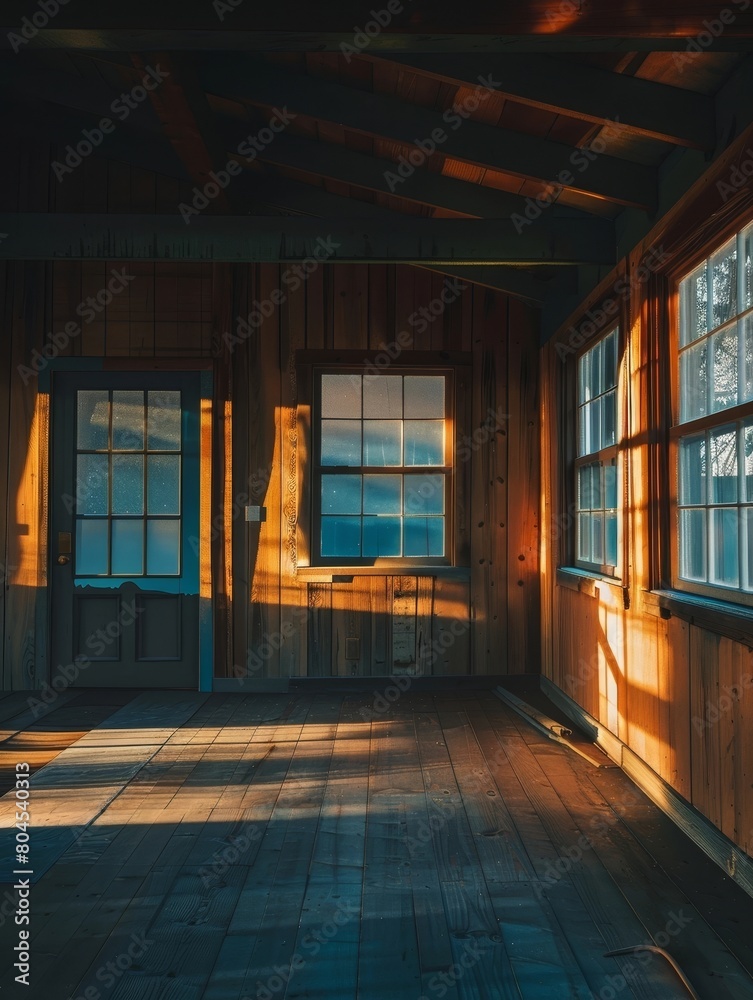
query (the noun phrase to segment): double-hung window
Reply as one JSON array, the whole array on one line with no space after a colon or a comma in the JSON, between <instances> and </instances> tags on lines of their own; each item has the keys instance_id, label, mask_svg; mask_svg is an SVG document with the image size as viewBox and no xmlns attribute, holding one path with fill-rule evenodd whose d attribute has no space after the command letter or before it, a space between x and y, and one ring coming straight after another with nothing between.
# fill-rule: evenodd
<instances>
[{"instance_id":1,"label":"double-hung window","mask_svg":"<svg viewBox=\"0 0 753 1000\"><path fill-rule=\"evenodd\" d=\"M451 430L452 370L374 372L318 369L314 369L314 434L312 555L315 565L367 565L386 560L407 564L451 563L452 434Z\"/></svg>"},{"instance_id":2,"label":"double-hung window","mask_svg":"<svg viewBox=\"0 0 753 1000\"><path fill-rule=\"evenodd\" d=\"M680 280L678 289L677 394L676 419L672 434L675 445L674 462L677 473L674 583L680 587L751 602L745 595L753 595L753 287L751 264L752 224L733 236Z\"/></svg>"},{"instance_id":3,"label":"double-hung window","mask_svg":"<svg viewBox=\"0 0 753 1000\"><path fill-rule=\"evenodd\" d=\"M619 561L618 476L618 331L615 327L579 357L577 365L577 423L578 445L575 463L576 479L576 517L575 560L577 566L613 576L617 575Z\"/></svg>"}]
</instances>

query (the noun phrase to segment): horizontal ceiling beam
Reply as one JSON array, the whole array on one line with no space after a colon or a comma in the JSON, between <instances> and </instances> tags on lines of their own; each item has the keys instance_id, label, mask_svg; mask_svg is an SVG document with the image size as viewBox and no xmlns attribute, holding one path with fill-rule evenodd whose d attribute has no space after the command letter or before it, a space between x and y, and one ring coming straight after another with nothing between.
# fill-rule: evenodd
<instances>
[{"instance_id":1,"label":"horizontal ceiling beam","mask_svg":"<svg viewBox=\"0 0 753 1000\"><path fill-rule=\"evenodd\" d=\"M236 57L214 58L200 73L207 93L268 108L279 107L315 120L332 122L359 133L431 151L432 146L441 154L481 167L550 184L561 177L563 188L619 204L653 209L657 180L653 168L606 155L588 152L558 142L463 118L451 111L441 113L390 97L355 89L302 74L285 72L271 65ZM402 182L385 180L384 193L399 193Z\"/></svg>"},{"instance_id":2,"label":"horizontal ceiling beam","mask_svg":"<svg viewBox=\"0 0 753 1000\"><path fill-rule=\"evenodd\" d=\"M551 220L546 228L532 225L518 234L513 224L504 220L451 220L401 217L399 227L391 220L349 221L284 217L194 216L188 225L177 215L27 214L0 214L0 231L9 235L0 245L0 259L42 260L65 259L109 259L262 262L294 262L325 257L332 262L390 262L452 264L473 263L527 265L546 264L615 263L614 226L600 220Z\"/></svg>"},{"instance_id":3,"label":"horizontal ceiling beam","mask_svg":"<svg viewBox=\"0 0 753 1000\"><path fill-rule=\"evenodd\" d=\"M623 131L699 149L713 149L715 139L713 99L709 96L563 59L515 54L479 57L478 53L449 55L395 53L370 56L373 62L391 62L418 74L463 86L476 86L481 68L495 79L499 93L523 104L584 119L595 124L614 124Z\"/></svg>"}]
</instances>

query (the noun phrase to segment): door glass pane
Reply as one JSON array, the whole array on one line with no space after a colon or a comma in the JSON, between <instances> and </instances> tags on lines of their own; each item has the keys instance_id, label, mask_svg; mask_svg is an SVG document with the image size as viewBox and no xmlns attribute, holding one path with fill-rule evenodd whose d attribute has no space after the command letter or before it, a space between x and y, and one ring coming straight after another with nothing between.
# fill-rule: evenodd
<instances>
[{"instance_id":1,"label":"door glass pane","mask_svg":"<svg viewBox=\"0 0 753 1000\"><path fill-rule=\"evenodd\" d=\"M422 476L406 475L404 481L404 511L406 515L415 514L442 514L444 510L444 476Z\"/></svg>"},{"instance_id":2,"label":"door glass pane","mask_svg":"<svg viewBox=\"0 0 753 1000\"><path fill-rule=\"evenodd\" d=\"M349 420L321 420L321 464L327 466L357 466L361 464L361 421Z\"/></svg>"},{"instance_id":3,"label":"door glass pane","mask_svg":"<svg viewBox=\"0 0 753 1000\"><path fill-rule=\"evenodd\" d=\"M148 391L148 450L180 450L181 444L181 392L176 390Z\"/></svg>"},{"instance_id":4,"label":"door glass pane","mask_svg":"<svg viewBox=\"0 0 753 1000\"><path fill-rule=\"evenodd\" d=\"M404 522L404 555L419 557L437 557L444 555L444 518L438 517L405 517Z\"/></svg>"},{"instance_id":5,"label":"door glass pane","mask_svg":"<svg viewBox=\"0 0 753 1000\"><path fill-rule=\"evenodd\" d=\"M362 477L358 475L322 475L322 514L361 514L361 491Z\"/></svg>"},{"instance_id":6,"label":"door glass pane","mask_svg":"<svg viewBox=\"0 0 753 1000\"><path fill-rule=\"evenodd\" d=\"M444 421L410 421L406 420L404 424L404 465L444 465Z\"/></svg>"},{"instance_id":7,"label":"door glass pane","mask_svg":"<svg viewBox=\"0 0 753 1000\"><path fill-rule=\"evenodd\" d=\"M142 514L144 509L144 460L142 455L112 455L112 514Z\"/></svg>"},{"instance_id":8,"label":"door glass pane","mask_svg":"<svg viewBox=\"0 0 753 1000\"><path fill-rule=\"evenodd\" d=\"M706 580L706 554L707 550L706 533L706 511L702 509L690 509L680 511L680 574L684 579L702 582Z\"/></svg>"},{"instance_id":9,"label":"door glass pane","mask_svg":"<svg viewBox=\"0 0 753 1000\"><path fill-rule=\"evenodd\" d=\"M402 425L400 421L392 420L364 420L363 428L364 465L375 466L399 466L401 462L401 443Z\"/></svg>"},{"instance_id":10,"label":"door glass pane","mask_svg":"<svg viewBox=\"0 0 753 1000\"><path fill-rule=\"evenodd\" d=\"M441 376L405 376L404 383L405 405L405 418L443 418L445 414L445 378Z\"/></svg>"},{"instance_id":11,"label":"door glass pane","mask_svg":"<svg viewBox=\"0 0 753 1000\"><path fill-rule=\"evenodd\" d=\"M130 520L112 519L112 565L111 574L116 575L143 575L143 521L139 519Z\"/></svg>"},{"instance_id":12,"label":"door glass pane","mask_svg":"<svg viewBox=\"0 0 753 1000\"><path fill-rule=\"evenodd\" d=\"M180 520L155 520L149 519L147 523L147 574L152 575L178 575L180 571Z\"/></svg>"},{"instance_id":13,"label":"door glass pane","mask_svg":"<svg viewBox=\"0 0 753 1000\"><path fill-rule=\"evenodd\" d=\"M323 417L342 418L360 418L362 414L361 403L361 374L323 374L321 381L321 409Z\"/></svg>"},{"instance_id":14,"label":"door glass pane","mask_svg":"<svg viewBox=\"0 0 753 1000\"><path fill-rule=\"evenodd\" d=\"M78 390L77 395L77 449L82 450L104 450L108 448L109 432L109 394L107 390Z\"/></svg>"},{"instance_id":15,"label":"door glass pane","mask_svg":"<svg viewBox=\"0 0 753 1000\"><path fill-rule=\"evenodd\" d=\"M388 517L366 516L363 519L363 557L399 557L401 553L401 540L400 535L401 521L399 517Z\"/></svg>"},{"instance_id":16,"label":"door glass pane","mask_svg":"<svg viewBox=\"0 0 753 1000\"><path fill-rule=\"evenodd\" d=\"M108 522L103 520L78 519L76 525L76 562L75 571L77 575L102 575L108 573Z\"/></svg>"},{"instance_id":17,"label":"door glass pane","mask_svg":"<svg viewBox=\"0 0 753 1000\"><path fill-rule=\"evenodd\" d=\"M403 412L403 379L399 376L365 375L363 379L363 414L365 418L395 419L402 420Z\"/></svg>"},{"instance_id":18,"label":"door glass pane","mask_svg":"<svg viewBox=\"0 0 753 1000\"><path fill-rule=\"evenodd\" d=\"M89 515L106 515L108 511L108 471L109 463L107 454L78 454L77 459L76 494L77 502L77 513Z\"/></svg>"},{"instance_id":19,"label":"door glass pane","mask_svg":"<svg viewBox=\"0 0 753 1000\"><path fill-rule=\"evenodd\" d=\"M738 553L738 534L739 516L737 507L729 509L712 509L710 513L711 519L712 573L711 582L731 586L738 586L739 578Z\"/></svg>"},{"instance_id":20,"label":"door glass pane","mask_svg":"<svg viewBox=\"0 0 753 1000\"><path fill-rule=\"evenodd\" d=\"M323 516L321 520L321 556L326 557L358 557L361 553L361 518L344 516Z\"/></svg>"},{"instance_id":21,"label":"door glass pane","mask_svg":"<svg viewBox=\"0 0 753 1000\"><path fill-rule=\"evenodd\" d=\"M180 514L180 455L149 455L147 460L148 466L148 489L147 512L151 514Z\"/></svg>"},{"instance_id":22,"label":"door glass pane","mask_svg":"<svg viewBox=\"0 0 753 1000\"><path fill-rule=\"evenodd\" d=\"M738 493L738 474L737 435L734 428L729 428L713 432L710 439L711 479L711 503L733 503L737 501Z\"/></svg>"},{"instance_id":23,"label":"door glass pane","mask_svg":"<svg viewBox=\"0 0 753 1000\"><path fill-rule=\"evenodd\" d=\"M114 390L112 394L112 446L114 450L142 450L144 445L144 392L131 390L123 391Z\"/></svg>"},{"instance_id":24,"label":"door glass pane","mask_svg":"<svg viewBox=\"0 0 753 1000\"><path fill-rule=\"evenodd\" d=\"M397 475L364 475L364 486L363 509L365 514L394 514L399 515L401 511L401 477Z\"/></svg>"}]
</instances>

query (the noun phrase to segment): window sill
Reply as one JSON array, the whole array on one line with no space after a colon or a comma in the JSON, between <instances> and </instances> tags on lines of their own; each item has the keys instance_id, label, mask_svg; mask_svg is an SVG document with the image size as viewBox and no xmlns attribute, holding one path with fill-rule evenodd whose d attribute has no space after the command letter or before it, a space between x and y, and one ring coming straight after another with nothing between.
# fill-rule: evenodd
<instances>
[{"instance_id":1,"label":"window sill","mask_svg":"<svg viewBox=\"0 0 753 1000\"><path fill-rule=\"evenodd\" d=\"M464 580L470 579L470 568L438 565L361 565L357 566L298 566L295 573L299 578L313 582L349 582L354 576L410 576L437 577Z\"/></svg>"},{"instance_id":2,"label":"window sill","mask_svg":"<svg viewBox=\"0 0 753 1000\"><path fill-rule=\"evenodd\" d=\"M644 596L643 611L656 614L651 605L657 604L663 617L675 616L692 624L742 643L753 648L753 607L738 605L733 603L674 590L653 590Z\"/></svg>"},{"instance_id":3,"label":"window sill","mask_svg":"<svg viewBox=\"0 0 753 1000\"><path fill-rule=\"evenodd\" d=\"M556 581L557 585L595 597L598 590L604 583L623 592L624 588L621 580L591 571L573 567L559 567L556 573Z\"/></svg>"}]
</instances>

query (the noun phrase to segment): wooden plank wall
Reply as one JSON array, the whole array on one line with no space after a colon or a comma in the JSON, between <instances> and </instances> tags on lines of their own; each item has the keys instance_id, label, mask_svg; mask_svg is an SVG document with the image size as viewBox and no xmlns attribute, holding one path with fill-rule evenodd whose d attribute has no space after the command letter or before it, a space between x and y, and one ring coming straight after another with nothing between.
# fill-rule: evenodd
<instances>
[{"instance_id":1,"label":"wooden plank wall","mask_svg":"<svg viewBox=\"0 0 753 1000\"><path fill-rule=\"evenodd\" d=\"M0 434L13 444L1 469L0 561L12 571L0 601L2 684L7 688L32 686L46 677L47 606L46 467L48 448L48 397L11 374L44 342L45 333L76 320L83 330L59 354L70 357L171 360L213 359L212 559L215 667L216 676L390 675L410 647L420 650L435 675L537 671L539 663L537 363L539 314L507 296L470 284L430 323L409 322L415 311L436 301L448 279L419 267L385 265L322 265L295 290L284 283L281 266L59 261L52 264L7 264L0 270ZM470 415L462 472L472 486L469 506L458 513L471 544L464 553L470 580L406 576L357 578L351 583L304 583L295 573L296 468L306 459L296 422L295 352L300 349L377 350L403 331L412 334L406 351L464 351L472 358L472 378L459 386L459 407ZM93 156L61 184L49 182L47 150L7 158L3 165L3 209L169 212L186 196L185 184ZM223 337L250 308L280 286L287 295L254 337L230 347ZM128 275L126 286L103 308L81 316L82 303L106 288L115 271ZM243 521L243 505L250 502L267 506L267 522L258 526ZM346 657L345 639L359 639L357 660Z\"/></svg>"},{"instance_id":2,"label":"wooden plank wall","mask_svg":"<svg viewBox=\"0 0 753 1000\"><path fill-rule=\"evenodd\" d=\"M573 427L573 416L562 402L565 369L556 347L568 342L565 330L543 348L541 358L541 552L542 672L623 741L737 845L753 857L753 740L753 648L674 615L664 619L648 592L656 585L661 533L670 530L662 506L653 500L650 483L660 482L658 468L664 452L654 431L667 405L661 379L665 323L661 309L662 283L652 282L633 285L625 314L629 423L626 429L624 455L629 471L629 503L624 521L628 534L626 561L629 569L626 589L604 579L579 582L556 571L568 563L566 537L574 530L573 509L563 492L569 472L564 465L561 428L567 419ZM698 201L687 200L622 265L631 275L651 245L671 251L705 223L709 228L708 240L714 240L714 207L708 203L717 193L713 178L699 187ZM583 314L598 301L596 295L582 306ZM613 274L603 286L612 288ZM744 218L750 218L751 198Z\"/></svg>"}]
</instances>

